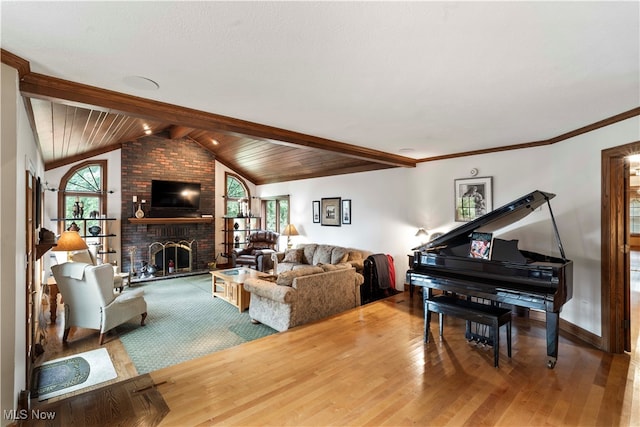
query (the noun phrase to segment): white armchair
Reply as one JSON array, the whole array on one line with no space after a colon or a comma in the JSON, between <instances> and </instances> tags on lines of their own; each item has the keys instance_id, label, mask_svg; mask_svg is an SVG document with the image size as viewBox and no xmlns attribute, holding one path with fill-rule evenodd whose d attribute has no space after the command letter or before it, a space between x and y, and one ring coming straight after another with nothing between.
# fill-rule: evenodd
<instances>
[{"instance_id":1,"label":"white armchair","mask_svg":"<svg viewBox=\"0 0 640 427\"><path fill-rule=\"evenodd\" d=\"M52 271L63 299L65 312L63 342L67 342L68 337L71 326L100 330L99 345L103 343L105 333L115 327L131 319L136 316L141 315L141 325L144 326L144 322L147 315L147 305L142 290L126 290L119 294L114 293L114 272L110 263L96 266L90 264L77 262L69 262L52 266Z\"/></svg>"},{"instance_id":2,"label":"white armchair","mask_svg":"<svg viewBox=\"0 0 640 427\"><path fill-rule=\"evenodd\" d=\"M70 261L81 263L86 263L92 265L98 265L98 261L95 255L90 250L86 249L81 249L83 250L72 251L68 253L66 252L52 252L56 258L57 263L61 264L65 262ZM123 281L122 277L118 275L114 275L114 280L113 287L116 289L123 289ZM114 274L116 270L116 267L114 267Z\"/></svg>"}]
</instances>

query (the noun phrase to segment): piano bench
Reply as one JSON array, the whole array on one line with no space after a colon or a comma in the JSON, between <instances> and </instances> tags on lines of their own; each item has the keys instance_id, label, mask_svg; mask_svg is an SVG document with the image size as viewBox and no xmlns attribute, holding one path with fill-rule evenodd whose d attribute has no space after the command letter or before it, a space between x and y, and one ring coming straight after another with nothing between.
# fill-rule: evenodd
<instances>
[{"instance_id":1,"label":"piano bench","mask_svg":"<svg viewBox=\"0 0 640 427\"><path fill-rule=\"evenodd\" d=\"M464 319L469 322L474 322L486 325L490 327L493 338L494 356L494 366L498 368L499 354L499 328L503 325L507 324L507 347L509 359L511 356L511 310L501 307L474 302L449 295L440 295L428 298L425 291L424 303L425 313L425 342L429 341L429 333L430 313L434 312L439 314L439 334L443 337L443 315L450 315Z\"/></svg>"}]
</instances>

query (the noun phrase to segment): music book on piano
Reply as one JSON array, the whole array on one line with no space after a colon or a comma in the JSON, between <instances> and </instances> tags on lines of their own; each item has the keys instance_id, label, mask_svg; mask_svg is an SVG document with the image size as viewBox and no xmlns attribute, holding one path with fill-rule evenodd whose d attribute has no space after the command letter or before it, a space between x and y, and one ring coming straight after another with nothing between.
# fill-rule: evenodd
<instances>
[{"instance_id":1,"label":"music book on piano","mask_svg":"<svg viewBox=\"0 0 640 427\"><path fill-rule=\"evenodd\" d=\"M471 238L469 256L473 258L487 259L487 260L491 259L492 239L492 233L472 232Z\"/></svg>"}]
</instances>

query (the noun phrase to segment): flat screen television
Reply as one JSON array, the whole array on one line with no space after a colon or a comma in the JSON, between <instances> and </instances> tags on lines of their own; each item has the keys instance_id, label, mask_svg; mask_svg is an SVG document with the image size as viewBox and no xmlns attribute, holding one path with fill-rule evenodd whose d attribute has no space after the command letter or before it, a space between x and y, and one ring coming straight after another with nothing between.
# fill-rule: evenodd
<instances>
[{"instance_id":1,"label":"flat screen television","mask_svg":"<svg viewBox=\"0 0 640 427\"><path fill-rule=\"evenodd\" d=\"M152 180L151 191L151 209L171 209L193 211L198 210L200 205L200 200L201 188L200 183L172 181L158 180Z\"/></svg>"}]
</instances>

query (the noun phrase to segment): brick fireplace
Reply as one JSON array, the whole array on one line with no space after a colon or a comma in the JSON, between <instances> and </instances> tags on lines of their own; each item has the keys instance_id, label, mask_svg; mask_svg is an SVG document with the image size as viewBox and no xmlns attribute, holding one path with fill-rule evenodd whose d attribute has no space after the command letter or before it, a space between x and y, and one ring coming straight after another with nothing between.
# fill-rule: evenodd
<instances>
[{"instance_id":1,"label":"brick fireplace","mask_svg":"<svg viewBox=\"0 0 640 427\"><path fill-rule=\"evenodd\" d=\"M123 144L122 149L122 174L121 178L122 194L121 218L122 271L140 271L143 262L150 262L150 248L153 243L164 245L174 242L194 242L191 252L193 271L207 270L207 262L213 261L215 252L215 231L214 222L190 222L172 223L171 219L156 219L151 223L131 223L128 219L133 217L133 196L137 197L138 203L144 200L145 219L154 215L150 212L151 190L152 179L201 183L200 208L197 213L214 215L215 209L215 155L189 139L169 139L168 134L159 134ZM131 270L132 257L134 266Z\"/></svg>"}]
</instances>

